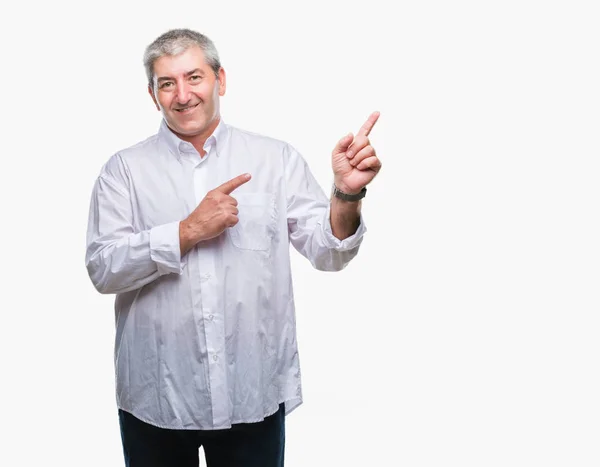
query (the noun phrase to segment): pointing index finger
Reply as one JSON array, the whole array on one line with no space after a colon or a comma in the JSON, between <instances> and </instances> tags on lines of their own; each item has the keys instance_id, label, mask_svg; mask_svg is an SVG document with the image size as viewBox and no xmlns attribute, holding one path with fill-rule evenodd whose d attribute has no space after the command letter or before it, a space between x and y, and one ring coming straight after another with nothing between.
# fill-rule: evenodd
<instances>
[{"instance_id":1,"label":"pointing index finger","mask_svg":"<svg viewBox=\"0 0 600 467\"><path fill-rule=\"evenodd\" d=\"M236 189L245 183L249 181L251 177L250 174L246 173L238 176L230 180L215 188L216 190L228 195Z\"/></svg>"},{"instance_id":2,"label":"pointing index finger","mask_svg":"<svg viewBox=\"0 0 600 467\"><path fill-rule=\"evenodd\" d=\"M378 119L380 115L381 114L377 111L376 111L371 114L367 120L360 129L358 133L364 136L368 136Z\"/></svg>"}]
</instances>

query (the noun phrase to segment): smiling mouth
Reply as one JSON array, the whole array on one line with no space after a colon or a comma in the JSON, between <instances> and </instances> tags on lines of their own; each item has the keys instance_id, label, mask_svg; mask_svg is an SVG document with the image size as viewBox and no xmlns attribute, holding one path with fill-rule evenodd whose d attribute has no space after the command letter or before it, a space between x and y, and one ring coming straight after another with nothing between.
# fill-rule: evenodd
<instances>
[{"instance_id":1,"label":"smiling mouth","mask_svg":"<svg viewBox=\"0 0 600 467\"><path fill-rule=\"evenodd\" d=\"M185 107L186 108L174 109L178 112L184 114L189 113L195 109L199 104L198 102L196 105Z\"/></svg>"}]
</instances>

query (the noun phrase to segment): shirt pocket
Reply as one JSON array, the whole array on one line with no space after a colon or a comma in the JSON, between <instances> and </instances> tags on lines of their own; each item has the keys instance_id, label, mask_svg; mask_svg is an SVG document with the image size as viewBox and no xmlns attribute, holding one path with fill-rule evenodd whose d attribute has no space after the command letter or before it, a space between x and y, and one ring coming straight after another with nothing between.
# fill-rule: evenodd
<instances>
[{"instance_id":1,"label":"shirt pocket","mask_svg":"<svg viewBox=\"0 0 600 467\"><path fill-rule=\"evenodd\" d=\"M268 250L274 237L276 221L275 210L275 199L273 195L269 193L234 193L232 196L237 200L239 213L238 216L239 222L234 226L229 229L230 238L235 247L245 250L264 251Z\"/></svg>"}]
</instances>

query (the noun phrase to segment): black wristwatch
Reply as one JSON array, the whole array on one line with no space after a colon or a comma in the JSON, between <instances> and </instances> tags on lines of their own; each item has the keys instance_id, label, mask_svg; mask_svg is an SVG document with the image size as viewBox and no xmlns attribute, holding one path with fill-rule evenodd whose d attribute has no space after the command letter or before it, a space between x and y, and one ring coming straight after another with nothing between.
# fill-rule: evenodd
<instances>
[{"instance_id":1,"label":"black wristwatch","mask_svg":"<svg viewBox=\"0 0 600 467\"><path fill-rule=\"evenodd\" d=\"M367 189L364 186L362 189L359 193L355 194L348 194L341 191L334 184L333 187L333 195L340 199L347 201L358 201L365 197Z\"/></svg>"}]
</instances>

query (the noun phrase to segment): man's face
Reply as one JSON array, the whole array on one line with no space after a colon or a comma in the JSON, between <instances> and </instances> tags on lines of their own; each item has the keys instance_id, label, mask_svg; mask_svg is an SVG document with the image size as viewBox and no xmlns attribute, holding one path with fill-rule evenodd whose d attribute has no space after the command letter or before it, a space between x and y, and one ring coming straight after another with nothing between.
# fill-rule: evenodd
<instances>
[{"instance_id":1,"label":"man's face","mask_svg":"<svg viewBox=\"0 0 600 467\"><path fill-rule=\"evenodd\" d=\"M162 56L154 62L154 90L149 86L149 91L157 107L162 113L170 128L179 135L190 137L210 132L214 129L212 125L219 116L219 97L225 94L226 85L224 69L219 70L219 79L217 79L211 67L206 63L203 51L198 46L192 46L178 56Z\"/></svg>"}]
</instances>

